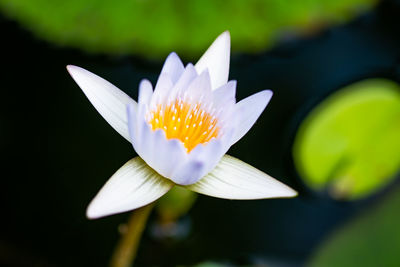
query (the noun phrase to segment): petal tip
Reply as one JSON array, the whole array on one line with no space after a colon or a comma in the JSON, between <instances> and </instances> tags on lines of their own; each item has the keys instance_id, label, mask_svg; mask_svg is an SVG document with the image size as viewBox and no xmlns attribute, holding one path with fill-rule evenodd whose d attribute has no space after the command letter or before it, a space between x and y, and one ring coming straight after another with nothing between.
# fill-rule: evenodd
<instances>
[{"instance_id":1,"label":"petal tip","mask_svg":"<svg viewBox=\"0 0 400 267\"><path fill-rule=\"evenodd\" d=\"M88 207L86 211L86 217L91 220L96 219L97 219L106 215L107 214L103 214L96 209L96 205L92 205L95 203L91 202Z\"/></svg>"},{"instance_id":2,"label":"petal tip","mask_svg":"<svg viewBox=\"0 0 400 267\"><path fill-rule=\"evenodd\" d=\"M66 68L67 70L70 74L72 76L74 72L75 72L81 69L80 67L73 65L67 65Z\"/></svg>"},{"instance_id":3,"label":"petal tip","mask_svg":"<svg viewBox=\"0 0 400 267\"><path fill-rule=\"evenodd\" d=\"M268 101L272 98L273 94L273 91L268 89L266 90L264 90L259 93L262 94Z\"/></svg>"},{"instance_id":4,"label":"petal tip","mask_svg":"<svg viewBox=\"0 0 400 267\"><path fill-rule=\"evenodd\" d=\"M210 74L208 68L204 69L199 75L200 76L210 83L211 86L211 79Z\"/></svg>"},{"instance_id":5,"label":"petal tip","mask_svg":"<svg viewBox=\"0 0 400 267\"><path fill-rule=\"evenodd\" d=\"M198 73L201 73L205 68L209 68L212 84L212 88L215 89L226 83L228 80L229 73L230 51L230 35L228 31L225 31L216 38L215 40L199 60L196 64L195 67Z\"/></svg>"},{"instance_id":6,"label":"petal tip","mask_svg":"<svg viewBox=\"0 0 400 267\"><path fill-rule=\"evenodd\" d=\"M219 35L218 36L215 40L214 43L221 42L222 42L229 45L230 47L231 35L230 37L230 32L231 31L227 30L223 32Z\"/></svg>"},{"instance_id":7,"label":"petal tip","mask_svg":"<svg viewBox=\"0 0 400 267\"><path fill-rule=\"evenodd\" d=\"M81 67L74 65L69 64L69 65L66 66L67 71L72 75L78 72L90 72L85 69Z\"/></svg>"},{"instance_id":8,"label":"petal tip","mask_svg":"<svg viewBox=\"0 0 400 267\"><path fill-rule=\"evenodd\" d=\"M292 198L298 196L298 192L288 186L286 186L286 189L283 193L282 191L282 196L280 197L285 198Z\"/></svg>"},{"instance_id":9,"label":"petal tip","mask_svg":"<svg viewBox=\"0 0 400 267\"><path fill-rule=\"evenodd\" d=\"M171 52L167 57L166 61L167 60L174 58L179 59L180 61L180 59L176 52Z\"/></svg>"},{"instance_id":10,"label":"petal tip","mask_svg":"<svg viewBox=\"0 0 400 267\"><path fill-rule=\"evenodd\" d=\"M149 80L145 78L146 79L142 79L139 84L139 88L145 87L143 86L150 87L152 90L152 84Z\"/></svg>"},{"instance_id":11,"label":"petal tip","mask_svg":"<svg viewBox=\"0 0 400 267\"><path fill-rule=\"evenodd\" d=\"M224 31L224 32L220 34L218 38L220 38L224 40L225 42L229 42L230 45L230 39L231 39L230 35L230 31L228 30Z\"/></svg>"},{"instance_id":12,"label":"petal tip","mask_svg":"<svg viewBox=\"0 0 400 267\"><path fill-rule=\"evenodd\" d=\"M239 160L231 156L225 155L211 173L207 175L198 182L192 185L186 186L190 190L210 196L228 199L238 199L245 200L275 198L287 198L296 196L297 192L292 189L288 186L246 163Z\"/></svg>"},{"instance_id":13,"label":"petal tip","mask_svg":"<svg viewBox=\"0 0 400 267\"><path fill-rule=\"evenodd\" d=\"M231 80L227 82L229 83L227 84L230 84L236 88L237 84L237 80Z\"/></svg>"}]
</instances>

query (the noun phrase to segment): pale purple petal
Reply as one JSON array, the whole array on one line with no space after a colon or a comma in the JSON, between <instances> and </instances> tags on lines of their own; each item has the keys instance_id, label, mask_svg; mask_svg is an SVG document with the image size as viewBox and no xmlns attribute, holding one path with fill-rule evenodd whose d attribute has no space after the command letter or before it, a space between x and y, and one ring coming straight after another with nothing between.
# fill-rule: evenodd
<instances>
[{"instance_id":1,"label":"pale purple petal","mask_svg":"<svg viewBox=\"0 0 400 267\"><path fill-rule=\"evenodd\" d=\"M236 85L236 81L230 81L227 83L213 91L213 104L216 110L216 114L217 114L220 125L228 126L231 127L237 123L237 119L234 117L232 117L232 113L235 111L236 97L235 99Z\"/></svg>"},{"instance_id":2,"label":"pale purple petal","mask_svg":"<svg viewBox=\"0 0 400 267\"><path fill-rule=\"evenodd\" d=\"M182 142L176 139L167 139L164 131L160 129L153 131L148 123L143 118L139 124L141 124L138 136L139 143L134 146L135 150L144 161L161 175L170 179L174 170L187 161L187 155L186 150Z\"/></svg>"},{"instance_id":3,"label":"pale purple petal","mask_svg":"<svg viewBox=\"0 0 400 267\"><path fill-rule=\"evenodd\" d=\"M140 139L138 137L138 130L137 119L138 121L137 114L137 109L136 107L132 105L128 105L127 109L128 123L128 127L130 138L131 144L132 142L133 147L137 147L137 144L140 143Z\"/></svg>"},{"instance_id":4,"label":"pale purple petal","mask_svg":"<svg viewBox=\"0 0 400 267\"><path fill-rule=\"evenodd\" d=\"M175 52L171 52L173 53L170 53L165 62L162 69L161 74L167 74L170 78L173 83L176 83L182 74L184 70L184 66L181 61L177 54ZM158 86L159 81L161 80L158 80L157 85Z\"/></svg>"},{"instance_id":5,"label":"pale purple petal","mask_svg":"<svg viewBox=\"0 0 400 267\"><path fill-rule=\"evenodd\" d=\"M211 88L210 77L207 69L198 76L194 79L192 81L189 86L185 89L181 90L180 93L181 96L185 96L185 100L189 103L196 103L199 101L204 102L202 103L207 103L211 102L212 98L212 93Z\"/></svg>"},{"instance_id":6,"label":"pale purple petal","mask_svg":"<svg viewBox=\"0 0 400 267\"><path fill-rule=\"evenodd\" d=\"M196 182L213 169L223 155L223 144L221 140L214 139L206 145L199 144L189 153L187 161L183 164L177 167L173 173L171 179L176 183L181 185L185 185L192 184Z\"/></svg>"},{"instance_id":7,"label":"pale purple petal","mask_svg":"<svg viewBox=\"0 0 400 267\"><path fill-rule=\"evenodd\" d=\"M194 160L188 162L183 165L176 171L171 179L172 180L177 184L181 185L185 185L192 184L196 182L202 177L204 176L205 168L205 163L201 161Z\"/></svg>"},{"instance_id":8,"label":"pale purple petal","mask_svg":"<svg viewBox=\"0 0 400 267\"><path fill-rule=\"evenodd\" d=\"M151 101L150 108L156 108L157 105L160 104L164 103L166 101L167 97L171 90L173 86L173 82L168 74L162 73L159 77L158 81L153 94Z\"/></svg>"},{"instance_id":9,"label":"pale purple petal","mask_svg":"<svg viewBox=\"0 0 400 267\"><path fill-rule=\"evenodd\" d=\"M144 158L145 161L154 169L163 176L171 179L172 172L182 163L186 161L187 154L184 146L182 142L176 139L167 139L163 130L159 129L152 133L153 140L154 144L152 154L149 158Z\"/></svg>"},{"instance_id":10,"label":"pale purple petal","mask_svg":"<svg viewBox=\"0 0 400 267\"><path fill-rule=\"evenodd\" d=\"M248 97L242 100L236 104L232 119L237 119L236 126L236 131L233 138L232 143L233 144L243 137L250 129L254 124L268 104L272 96L272 91L268 90L263 91L259 92Z\"/></svg>"},{"instance_id":11,"label":"pale purple petal","mask_svg":"<svg viewBox=\"0 0 400 267\"><path fill-rule=\"evenodd\" d=\"M187 88L190 84L198 75L195 69L192 64L189 63L186 67L183 73L168 94L167 101L167 102L174 101L177 97L182 91L187 89Z\"/></svg>"},{"instance_id":12,"label":"pale purple petal","mask_svg":"<svg viewBox=\"0 0 400 267\"><path fill-rule=\"evenodd\" d=\"M152 157L154 153L153 151L156 150L154 142L154 136L153 138L154 133L150 126L142 117L138 117L137 128L138 135L137 139L140 140L134 147L135 150L145 161Z\"/></svg>"},{"instance_id":13,"label":"pale purple petal","mask_svg":"<svg viewBox=\"0 0 400 267\"><path fill-rule=\"evenodd\" d=\"M214 106L219 107L224 107L227 103L231 103L231 102L235 103L236 99L235 97L236 93L236 88L237 82L234 80L232 80L218 88L213 91L213 100Z\"/></svg>"}]
</instances>

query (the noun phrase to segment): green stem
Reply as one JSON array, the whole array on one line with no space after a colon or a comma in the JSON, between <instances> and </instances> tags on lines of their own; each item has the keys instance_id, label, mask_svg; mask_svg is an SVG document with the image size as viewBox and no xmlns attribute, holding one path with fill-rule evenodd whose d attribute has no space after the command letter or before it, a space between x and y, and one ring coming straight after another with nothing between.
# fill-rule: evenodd
<instances>
[{"instance_id":1,"label":"green stem","mask_svg":"<svg viewBox=\"0 0 400 267\"><path fill-rule=\"evenodd\" d=\"M131 215L127 224L127 229L122 235L115 249L110 262L110 267L127 267L132 266L135 259L141 237L146 225L147 220L150 214L154 204L150 204L140 208L133 211Z\"/></svg>"}]
</instances>

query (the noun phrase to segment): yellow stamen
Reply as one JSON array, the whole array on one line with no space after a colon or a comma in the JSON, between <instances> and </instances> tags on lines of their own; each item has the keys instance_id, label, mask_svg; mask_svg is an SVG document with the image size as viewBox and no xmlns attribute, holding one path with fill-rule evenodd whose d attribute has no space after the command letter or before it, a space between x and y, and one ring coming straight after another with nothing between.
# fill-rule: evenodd
<instances>
[{"instance_id":1,"label":"yellow stamen","mask_svg":"<svg viewBox=\"0 0 400 267\"><path fill-rule=\"evenodd\" d=\"M217 119L209 113L203 109L201 103L191 104L179 100L167 105L158 105L155 110L150 111L147 117L147 119L153 130L161 129L165 131L167 139L178 139L183 142L184 145L188 153L199 144L206 144L213 138L217 137L219 132L219 128L217 125Z\"/></svg>"}]
</instances>

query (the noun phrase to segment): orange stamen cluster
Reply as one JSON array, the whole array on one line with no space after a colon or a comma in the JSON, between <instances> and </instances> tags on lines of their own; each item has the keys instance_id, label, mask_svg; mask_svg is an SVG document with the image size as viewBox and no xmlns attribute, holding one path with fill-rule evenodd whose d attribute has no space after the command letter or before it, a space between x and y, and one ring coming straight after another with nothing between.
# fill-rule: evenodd
<instances>
[{"instance_id":1,"label":"orange stamen cluster","mask_svg":"<svg viewBox=\"0 0 400 267\"><path fill-rule=\"evenodd\" d=\"M153 130L162 129L164 130L168 139L178 139L183 142L184 145L188 153L199 144L206 144L213 138L218 137L219 128L217 125L217 118L205 110L201 103L191 104L178 99L171 103L166 105L157 105L156 109L149 112L147 119Z\"/></svg>"}]
</instances>

